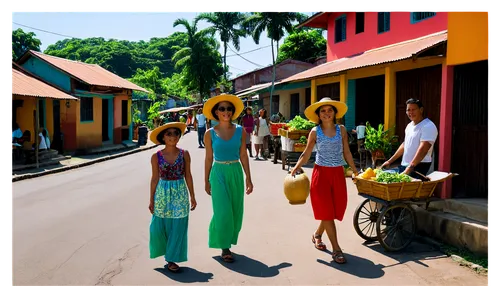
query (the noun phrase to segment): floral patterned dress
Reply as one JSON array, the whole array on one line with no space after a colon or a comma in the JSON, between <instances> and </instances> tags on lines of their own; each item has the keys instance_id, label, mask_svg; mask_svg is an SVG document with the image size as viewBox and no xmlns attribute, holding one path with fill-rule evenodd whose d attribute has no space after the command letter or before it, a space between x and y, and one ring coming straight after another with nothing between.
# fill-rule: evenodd
<instances>
[{"instance_id":1,"label":"floral patterned dress","mask_svg":"<svg viewBox=\"0 0 500 286\"><path fill-rule=\"evenodd\" d=\"M164 255L167 262L182 262L187 261L187 236L189 208L189 198L188 191L185 180L184 150L180 149L179 155L173 164L169 164L164 158L161 151L157 152L160 179L156 188L154 203L154 210L150 226L150 258L155 258Z\"/></svg>"}]
</instances>

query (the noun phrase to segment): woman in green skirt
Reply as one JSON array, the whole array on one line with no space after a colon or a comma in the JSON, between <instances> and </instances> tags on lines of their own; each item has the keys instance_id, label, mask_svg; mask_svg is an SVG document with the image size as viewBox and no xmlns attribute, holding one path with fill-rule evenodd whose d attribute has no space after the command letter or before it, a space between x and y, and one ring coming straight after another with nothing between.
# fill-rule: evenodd
<instances>
[{"instance_id":1,"label":"woman in green skirt","mask_svg":"<svg viewBox=\"0 0 500 286\"><path fill-rule=\"evenodd\" d=\"M253 190L248 157L246 150L246 135L241 125L231 123L240 115L244 108L243 101L234 95L222 94L209 99L204 105L203 112L206 118L220 122L216 126L206 131L204 141L206 149L205 166L205 191L212 197L213 215L209 228L209 248L222 249L221 257L226 262L233 262L234 259L230 250L231 245L236 245L242 225L244 203L243 199L245 190L242 165L246 176L246 194L250 194Z\"/></svg>"},{"instance_id":2,"label":"woman in green skirt","mask_svg":"<svg viewBox=\"0 0 500 286\"><path fill-rule=\"evenodd\" d=\"M178 122L171 122L153 130L150 136L151 141L157 144L164 144L165 148L152 155L151 161L152 167L152 174L150 190L150 202L149 209L152 215L150 227L150 258L164 256L167 263L167 269L172 272L178 272L180 268L176 263L187 261L187 235L190 204L193 211L197 204L195 199L192 176L190 168L191 161L189 151L178 148L177 143L186 130L186 124Z\"/></svg>"}]
</instances>

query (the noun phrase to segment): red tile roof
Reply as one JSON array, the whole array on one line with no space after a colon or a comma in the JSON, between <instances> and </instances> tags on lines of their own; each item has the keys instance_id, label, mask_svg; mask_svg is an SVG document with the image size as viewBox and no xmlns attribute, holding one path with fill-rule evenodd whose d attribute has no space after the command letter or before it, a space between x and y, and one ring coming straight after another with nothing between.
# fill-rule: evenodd
<instances>
[{"instance_id":1,"label":"red tile roof","mask_svg":"<svg viewBox=\"0 0 500 286\"><path fill-rule=\"evenodd\" d=\"M302 81L321 76L325 76L343 71L386 63L398 61L410 58L419 53L446 41L447 39L447 31L443 31L438 33L415 39L375 49L367 51L362 54L336 60L320 65L282 80L281 83L296 81Z\"/></svg>"},{"instance_id":2,"label":"red tile roof","mask_svg":"<svg viewBox=\"0 0 500 286\"><path fill-rule=\"evenodd\" d=\"M48 55L34 51L29 51L30 54L46 62L90 85L121 88L134 90L148 92L147 90L111 72L110 72L96 64L89 64Z\"/></svg>"},{"instance_id":3,"label":"red tile roof","mask_svg":"<svg viewBox=\"0 0 500 286\"><path fill-rule=\"evenodd\" d=\"M12 95L28 96L46 98L58 99L73 100L77 100L77 98L70 95L43 82L19 70L12 68Z\"/></svg>"}]
</instances>

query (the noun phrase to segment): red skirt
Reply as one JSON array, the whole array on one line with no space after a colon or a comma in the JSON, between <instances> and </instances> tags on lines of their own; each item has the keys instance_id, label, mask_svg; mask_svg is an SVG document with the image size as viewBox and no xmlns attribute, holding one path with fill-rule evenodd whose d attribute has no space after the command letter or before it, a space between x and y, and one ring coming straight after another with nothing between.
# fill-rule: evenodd
<instances>
[{"instance_id":1,"label":"red skirt","mask_svg":"<svg viewBox=\"0 0 500 286\"><path fill-rule=\"evenodd\" d=\"M314 165L311 182L310 197L315 220L332 220L336 219L342 222L347 206L347 189L343 166L333 167L329 167Z\"/></svg>"}]
</instances>

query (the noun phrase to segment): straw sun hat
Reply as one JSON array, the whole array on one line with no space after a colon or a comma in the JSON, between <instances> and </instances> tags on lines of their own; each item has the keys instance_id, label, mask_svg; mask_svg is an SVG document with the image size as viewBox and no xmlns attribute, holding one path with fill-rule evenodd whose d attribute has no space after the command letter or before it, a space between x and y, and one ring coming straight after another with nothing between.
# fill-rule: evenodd
<instances>
[{"instance_id":1,"label":"straw sun hat","mask_svg":"<svg viewBox=\"0 0 500 286\"><path fill-rule=\"evenodd\" d=\"M222 94L211 98L205 102L204 106L203 107L203 113L207 119L212 120L219 121L213 116L212 111L213 107L217 105L219 103L225 101L232 103L235 108L235 112L234 110L233 113L231 120L236 120L244 109L244 105L241 99L238 97L234 95L228 94Z\"/></svg>"},{"instance_id":2,"label":"straw sun hat","mask_svg":"<svg viewBox=\"0 0 500 286\"><path fill-rule=\"evenodd\" d=\"M172 122L165 124L156 128L152 131L150 135L150 139L153 143L158 144L165 144L164 142L160 142L164 140L160 137L161 141L157 138L158 136L161 132L170 128L178 128L181 132L180 136L182 136L184 133L186 129L186 124L181 122Z\"/></svg>"},{"instance_id":3,"label":"straw sun hat","mask_svg":"<svg viewBox=\"0 0 500 286\"><path fill-rule=\"evenodd\" d=\"M348 109L346 104L342 102L330 99L331 98L326 97L324 98L323 98L319 101L312 104L308 107L305 109L304 113L307 118L311 121L315 123L319 123L319 117L315 112L317 109L325 105L329 105L333 106L337 109L336 118L341 118L344 116Z\"/></svg>"}]
</instances>

